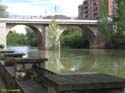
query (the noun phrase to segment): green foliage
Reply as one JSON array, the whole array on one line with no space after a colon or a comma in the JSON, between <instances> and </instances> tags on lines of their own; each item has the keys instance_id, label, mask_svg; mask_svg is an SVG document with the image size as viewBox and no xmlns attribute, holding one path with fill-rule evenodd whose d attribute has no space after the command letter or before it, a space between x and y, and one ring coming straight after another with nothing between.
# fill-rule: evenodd
<instances>
[{"instance_id":1,"label":"green foliage","mask_svg":"<svg viewBox=\"0 0 125 93\"><path fill-rule=\"evenodd\" d=\"M104 39L110 40L111 38L111 32L108 25L108 0L101 0L101 17L99 21L98 19L98 25L97 23L99 30L100 31L101 31L102 36L103 34Z\"/></svg>"},{"instance_id":2,"label":"green foliage","mask_svg":"<svg viewBox=\"0 0 125 93\"><path fill-rule=\"evenodd\" d=\"M86 40L86 38L82 36L80 32L73 29L65 31L64 31L60 38L61 43L61 47L62 47L66 48L64 47L73 48L87 48L89 44L89 42L90 41Z\"/></svg>"},{"instance_id":3,"label":"green foliage","mask_svg":"<svg viewBox=\"0 0 125 93\"><path fill-rule=\"evenodd\" d=\"M98 24L98 28L100 32L100 34L98 35L102 43L103 41L105 44L104 48L105 47L106 48L111 48L112 46L112 40L111 42L112 36L112 32L111 25L109 25L109 21L111 23L108 19L109 19L108 16L108 0L101 0L101 17L98 21L97 26Z\"/></svg>"},{"instance_id":4,"label":"green foliage","mask_svg":"<svg viewBox=\"0 0 125 93\"><path fill-rule=\"evenodd\" d=\"M33 32L32 29L31 29L27 27L26 26L27 35L26 33L28 45L33 46L37 46L37 38L36 33Z\"/></svg>"},{"instance_id":5,"label":"green foliage","mask_svg":"<svg viewBox=\"0 0 125 93\"><path fill-rule=\"evenodd\" d=\"M115 23L115 32L112 38L113 43L115 48L125 48L125 0L117 0L117 16L116 14L113 18L113 22Z\"/></svg>"},{"instance_id":6,"label":"green foliage","mask_svg":"<svg viewBox=\"0 0 125 93\"><path fill-rule=\"evenodd\" d=\"M60 47L58 46L59 44L60 39L59 36L60 31L59 30L60 28L58 24L54 18L51 23L49 25L49 40L52 45L52 47L55 49Z\"/></svg>"},{"instance_id":7,"label":"green foliage","mask_svg":"<svg viewBox=\"0 0 125 93\"><path fill-rule=\"evenodd\" d=\"M8 33L7 41L7 45L27 45L27 39L25 35L23 34L19 34L14 31L15 32L10 31L9 35Z\"/></svg>"},{"instance_id":8,"label":"green foliage","mask_svg":"<svg viewBox=\"0 0 125 93\"><path fill-rule=\"evenodd\" d=\"M106 42L106 39L109 43L109 40L112 44L113 42L113 46L119 48L120 48L124 45L125 47L125 37L124 39L125 35L125 0L117 0L117 11L116 15L113 16L113 30L112 32L110 28L109 30L108 23L108 13L107 15L108 11L107 10L108 4L106 4L108 0L101 0L102 2L101 17L101 18L98 22L98 26L100 31L101 31L102 34L105 39Z\"/></svg>"},{"instance_id":9,"label":"green foliage","mask_svg":"<svg viewBox=\"0 0 125 93\"><path fill-rule=\"evenodd\" d=\"M52 38L56 39L56 37L58 33L58 31L57 31L59 28L59 26L57 22L55 21L57 20L52 20L52 21L49 26L50 30L50 32L49 33Z\"/></svg>"},{"instance_id":10,"label":"green foliage","mask_svg":"<svg viewBox=\"0 0 125 93\"><path fill-rule=\"evenodd\" d=\"M117 0L117 16L114 17L114 22L116 23L117 31L115 34L115 35L117 38L121 38L121 40L124 36L125 28L125 0Z\"/></svg>"},{"instance_id":11,"label":"green foliage","mask_svg":"<svg viewBox=\"0 0 125 93\"><path fill-rule=\"evenodd\" d=\"M103 18L107 18L108 14L108 0L101 0L101 17Z\"/></svg>"},{"instance_id":12,"label":"green foliage","mask_svg":"<svg viewBox=\"0 0 125 93\"><path fill-rule=\"evenodd\" d=\"M5 18L6 16L6 8L8 8L4 5L0 4L0 18Z\"/></svg>"},{"instance_id":13,"label":"green foliage","mask_svg":"<svg viewBox=\"0 0 125 93\"><path fill-rule=\"evenodd\" d=\"M16 31L10 31L10 33L8 35L7 40L7 44L10 45L26 45L33 46L37 46L37 39L36 34L32 31L33 30L27 27L26 28L27 33L25 35L23 34L16 33Z\"/></svg>"}]
</instances>

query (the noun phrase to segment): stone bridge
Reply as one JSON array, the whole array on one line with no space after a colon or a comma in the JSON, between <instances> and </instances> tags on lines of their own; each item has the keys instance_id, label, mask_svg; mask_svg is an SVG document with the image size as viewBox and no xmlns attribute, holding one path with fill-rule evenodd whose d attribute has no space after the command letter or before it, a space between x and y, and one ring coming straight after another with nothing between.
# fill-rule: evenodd
<instances>
[{"instance_id":1,"label":"stone bridge","mask_svg":"<svg viewBox=\"0 0 125 93\"><path fill-rule=\"evenodd\" d=\"M6 49L7 43L7 36L10 30L17 25L24 25L29 27L35 32L37 36L38 46L39 49L49 49L51 47L48 41L47 42L47 37L49 25L52 20L50 19L8 19L0 18L0 44L4 44ZM86 34L87 37L89 41L89 47L92 48L99 48L102 44L99 43L98 33L99 33L97 26L97 20L56 20L58 24L60 27L60 32L57 37L61 37L60 36L64 30L65 30L69 28L74 28L80 31L85 34Z\"/></svg>"}]
</instances>

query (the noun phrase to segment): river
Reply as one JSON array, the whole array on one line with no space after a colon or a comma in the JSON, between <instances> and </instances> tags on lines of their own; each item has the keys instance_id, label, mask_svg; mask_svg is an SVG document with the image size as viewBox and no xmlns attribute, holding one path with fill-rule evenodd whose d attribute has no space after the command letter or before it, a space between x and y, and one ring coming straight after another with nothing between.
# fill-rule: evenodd
<instances>
[{"instance_id":1,"label":"river","mask_svg":"<svg viewBox=\"0 0 125 93\"><path fill-rule=\"evenodd\" d=\"M55 72L60 73L102 73L109 74L125 78L125 50L111 50L93 49L61 49L60 51L44 50L39 50L35 47L21 46L8 46L8 49L10 49L20 53L23 53L27 54L23 57L41 58L44 57L48 58L48 61L46 63L46 68Z\"/></svg>"}]
</instances>

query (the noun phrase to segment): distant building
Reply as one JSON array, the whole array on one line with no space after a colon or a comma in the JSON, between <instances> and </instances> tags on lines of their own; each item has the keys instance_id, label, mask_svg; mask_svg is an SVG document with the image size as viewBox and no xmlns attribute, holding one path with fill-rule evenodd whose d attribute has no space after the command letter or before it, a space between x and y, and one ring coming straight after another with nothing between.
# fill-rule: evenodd
<instances>
[{"instance_id":1,"label":"distant building","mask_svg":"<svg viewBox=\"0 0 125 93\"><path fill-rule=\"evenodd\" d=\"M84 8L82 3L81 5L78 6L78 15L79 19L84 19L84 14L85 16L84 12Z\"/></svg>"},{"instance_id":2,"label":"distant building","mask_svg":"<svg viewBox=\"0 0 125 93\"><path fill-rule=\"evenodd\" d=\"M108 8L109 6L108 12L109 16L112 16L117 14L117 5L116 1L118 0L108 0Z\"/></svg>"},{"instance_id":3,"label":"distant building","mask_svg":"<svg viewBox=\"0 0 125 93\"><path fill-rule=\"evenodd\" d=\"M40 16L26 15L17 15L9 14L8 16L9 18L20 19L42 19L43 18L40 14Z\"/></svg>"},{"instance_id":4,"label":"distant building","mask_svg":"<svg viewBox=\"0 0 125 93\"><path fill-rule=\"evenodd\" d=\"M91 19L89 20L93 19L97 19L101 17L101 0L84 0L83 3L84 4L79 5L78 8L78 19ZM107 2L108 6L108 16L112 16L112 15L116 14L116 0L108 0L108 4Z\"/></svg>"},{"instance_id":5,"label":"distant building","mask_svg":"<svg viewBox=\"0 0 125 93\"><path fill-rule=\"evenodd\" d=\"M42 18L45 19L55 19L53 18L58 19L62 19L62 20L66 19L70 19L72 18L62 15L56 15L54 16L50 15Z\"/></svg>"}]
</instances>

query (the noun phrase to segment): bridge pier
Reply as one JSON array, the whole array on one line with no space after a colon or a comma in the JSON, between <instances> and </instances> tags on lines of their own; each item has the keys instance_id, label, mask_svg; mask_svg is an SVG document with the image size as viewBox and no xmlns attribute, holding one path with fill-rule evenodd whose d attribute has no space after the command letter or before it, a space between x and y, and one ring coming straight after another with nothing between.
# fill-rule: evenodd
<instances>
[{"instance_id":1,"label":"bridge pier","mask_svg":"<svg viewBox=\"0 0 125 93\"><path fill-rule=\"evenodd\" d=\"M89 48L92 49L104 48L105 44L105 42L101 35L101 34L98 28L94 25L90 25L88 26L81 26L79 27L83 30L83 34L85 34L85 35L89 41Z\"/></svg>"},{"instance_id":2,"label":"bridge pier","mask_svg":"<svg viewBox=\"0 0 125 93\"><path fill-rule=\"evenodd\" d=\"M37 45L39 49L44 49L42 50L46 49L45 42L46 44L46 28L45 30L46 26L42 25L33 25L33 27L31 27L36 34L37 38Z\"/></svg>"},{"instance_id":3,"label":"bridge pier","mask_svg":"<svg viewBox=\"0 0 125 93\"><path fill-rule=\"evenodd\" d=\"M3 44L5 49L7 47L6 44L6 34L7 36L6 27L6 23L2 22L0 22L0 44Z\"/></svg>"},{"instance_id":4,"label":"bridge pier","mask_svg":"<svg viewBox=\"0 0 125 93\"><path fill-rule=\"evenodd\" d=\"M53 39L50 33L50 29L49 26L44 26L44 28L42 33L44 40L43 38L44 42L43 40L44 44L44 49L48 50L49 49L59 49L60 47L60 40L58 40L60 36L60 34L57 35L55 39ZM60 33L60 28L58 32Z\"/></svg>"},{"instance_id":5,"label":"bridge pier","mask_svg":"<svg viewBox=\"0 0 125 93\"><path fill-rule=\"evenodd\" d=\"M98 36L96 37L91 41L90 40L89 47L91 49L104 49L105 47L105 41L104 41L100 39L102 37L99 38Z\"/></svg>"}]
</instances>

